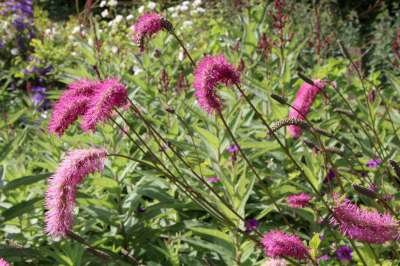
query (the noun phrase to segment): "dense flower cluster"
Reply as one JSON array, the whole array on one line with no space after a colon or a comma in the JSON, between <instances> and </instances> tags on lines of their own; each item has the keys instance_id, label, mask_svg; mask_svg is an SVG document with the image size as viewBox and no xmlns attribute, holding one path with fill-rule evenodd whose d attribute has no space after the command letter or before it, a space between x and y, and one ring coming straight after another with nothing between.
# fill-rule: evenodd
<instances>
[{"instance_id":1,"label":"dense flower cluster","mask_svg":"<svg viewBox=\"0 0 400 266\"><path fill-rule=\"evenodd\" d=\"M264 251L267 256L274 257L285 257L283 256L292 257L298 259L304 259L308 257L308 251L302 242L298 237L294 235L290 235L278 230L273 230L263 235L261 242L264 248Z\"/></svg>"},{"instance_id":2,"label":"dense flower cluster","mask_svg":"<svg viewBox=\"0 0 400 266\"><path fill-rule=\"evenodd\" d=\"M77 187L84 179L89 174L102 170L104 166L104 163L107 153L104 149L87 149L85 150L75 150L70 152L62 162L54 174L54 175L49 178L48 185L48 189L46 195L45 205L47 209L45 220L46 226L45 231L51 236L65 236L72 227L73 219L73 210L75 202Z\"/></svg>"},{"instance_id":3,"label":"dense flower cluster","mask_svg":"<svg viewBox=\"0 0 400 266\"><path fill-rule=\"evenodd\" d=\"M330 222L334 225L337 225L343 234L351 239L369 243L384 243L387 241L395 240L399 238L399 224L390 214L381 214L375 210L369 210L363 209L354 204L350 201L346 199L341 201L336 198L336 204L333 210L333 216Z\"/></svg>"},{"instance_id":4,"label":"dense flower cluster","mask_svg":"<svg viewBox=\"0 0 400 266\"><path fill-rule=\"evenodd\" d=\"M340 246L335 252L338 259L342 261L351 261L352 259L352 249L350 247L346 246Z\"/></svg>"},{"instance_id":5,"label":"dense flower cluster","mask_svg":"<svg viewBox=\"0 0 400 266\"><path fill-rule=\"evenodd\" d=\"M110 117L114 108L124 106L127 102L128 96L126 87L117 80L115 79L109 79L102 81L96 81L81 79L70 84L67 89L62 95L54 106L52 116L48 125L49 132L54 133L60 136L64 133L67 128L81 116L82 116L81 128L85 131L94 130L99 122L104 121Z\"/></svg>"},{"instance_id":6,"label":"dense flower cluster","mask_svg":"<svg viewBox=\"0 0 400 266\"><path fill-rule=\"evenodd\" d=\"M216 87L220 84L230 85L240 82L240 74L233 65L229 64L225 57L221 54L216 56L206 56L199 61L194 73L194 80L193 85L195 89L195 95L200 106L204 110L209 113L220 111L222 106L221 101L216 92Z\"/></svg>"},{"instance_id":7,"label":"dense flower cluster","mask_svg":"<svg viewBox=\"0 0 400 266\"><path fill-rule=\"evenodd\" d=\"M293 108L290 109L289 114L289 118L292 118L304 120L310 109L317 95L320 91L324 89L325 85L326 85L324 81L318 80L314 80L314 86L306 82L302 84L299 90L296 95L294 102L292 104ZM288 127L289 134L294 138L298 138L302 133L302 128L296 125L292 125Z\"/></svg>"},{"instance_id":8,"label":"dense flower cluster","mask_svg":"<svg viewBox=\"0 0 400 266\"><path fill-rule=\"evenodd\" d=\"M309 195L305 193L299 193L301 194L297 194L289 195L287 198L287 202L290 207L295 208L302 208L306 206L310 201L312 197Z\"/></svg>"},{"instance_id":9,"label":"dense flower cluster","mask_svg":"<svg viewBox=\"0 0 400 266\"><path fill-rule=\"evenodd\" d=\"M0 258L0 266L10 266L10 265L7 261L2 258Z\"/></svg>"}]
</instances>

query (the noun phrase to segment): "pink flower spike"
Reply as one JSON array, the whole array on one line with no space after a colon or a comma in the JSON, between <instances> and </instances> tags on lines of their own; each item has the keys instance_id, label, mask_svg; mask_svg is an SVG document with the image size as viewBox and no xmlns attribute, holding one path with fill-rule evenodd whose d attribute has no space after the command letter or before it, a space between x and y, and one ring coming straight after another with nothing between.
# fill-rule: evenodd
<instances>
[{"instance_id":1,"label":"pink flower spike","mask_svg":"<svg viewBox=\"0 0 400 266\"><path fill-rule=\"evenodd\" d=\"M104 168L104 163L107 153L104 149L82 149L69 152L56 171L48 180L48 187L45 198L45 206L47 210L45 217L45 230L47 234L54 237L61 236L65 236L71 228L73 223L73 209L75 205L75 200L77 187L84 179L88 175L100 171Z\"/></svg>"},{"instance_id":2,"label":"pink flower spike","mask_svg":"<svg viewBox=\"0 0 400 266\"><path fill-rule=\"evenodd\" d=\"M304 120L310 109L318 93L323 90L326 85L326 82L319 80L314 80L314 85L304 82L301 86L297 93L294 101L291 105L295 108L290 108L289 114L289 118L292 118ZM289 134L294 138L300 137L302 133L301 127L293 125L289 125L288 130Z\"/></svg>"},{"instance_id":3,"label":"pink flower spike","mask_svg":"<svg viewBox=\"0 0 400 266\"><path fill-rule=\"evenodd\" d=\"M290 207L295 208L304 208L310 201L312 197L309 195L305 193L299 193L301 194L297 194L289 195L287 198L287 202Z\"/></svg>"},{"instance_id":4,"label":"pink flower spike","mask_svg":"<svg viewBox=\"0 0 400 266\"><path fill-rule=\"evenodd\" d=\"M148 12L139 17L137 21L131 28L133 35L133 41L138 44L142 52L144 49L144 42L145 38L149 38L153 35L165 28L169 30L172 29L172 25L163 17L155 12Z\"/></svg>"},{"instance_id":5,"label":"pink flower spike","mask_svg":"<svg viewBox=\"0 0 400 266\"><path fill-rule=\"evenodd\" d=\"M398 222L395 218L388 214L382 214L374 210L369 210L361 208L345 198L345 200L340 200L336 198L335 201L335 206L333 209L333 216L331 219L331 224L338 226L339 230L343 234L349 238L363 242L377 244L381 244L393 240L398 240L400 235Z\"/></svg>"},{"instance_id":6,"label":"pink flower spike","mask_svg":"<svg viewBox=\"0 0 400 266\"><path fill-rule=\"evenodd\" d=\"M117 107L122 107L128 103L128 93L126 87L122 84L116 79L107 79L99 84L95 93L90 99L89 106L88 110L85 113L82 120L81 127L83 131L94 131L98 123L107 120L112 114L113 109Z\"/></svg>"},{"instance_id":7,"label":"pink flower spike","mask_svg":"<svg viewBox=\"0 0 400 266\"><path fill-rule=\"evenodd\" d=\"M278 230L274 230L264 234L264 235L261 241L262 245L263 245L265 254L270 257L276 258L277 257L285 257L283 256L292 257L298 259L304 259L308 257L308 251L300 239L300 238L294 235L291 235Z\"/></svg>"},{"instance_id":8,"label":"pink flower spike","mask_svg":"<svg viewBox=\"0 0 400 266\"><path fill-rule=\"evenodd\" d=\"M7 261L0 257L0 266L11 266Z\"/></svg>"},{"instance_id":9,"label":"pink flower spike","mask_svg":"<svg viewBox=\"0 0 400 266\"><path fill-rule=\"evenodd\" d=\"M194 72L194 80L193 85L195 89L195 93L199 106L205 111L209 113L220 111L222 106L220 99L216 92L217 85L221 84L225 84L226 86L240 82L240 74L233 65L229 64L224 55L219 55L215 56L206 56L199 61Z\"/></svg>"},{"instance_id":10,"label":"pink flower spike","mask_svg":"<svg viewBox=\"0 0 400 266\"><path fill-rule=\"evenodd\" d=\"M68 89L63 92L59 99L54 106L53 109L52 115L49 122L48 129L50 133L56 134L59 136L63 135L66 129L82 115L85 113L88 108L89 97L93 95L99 82L82 79L74 82L68 85Z\"/></svg>"}]
</instances>

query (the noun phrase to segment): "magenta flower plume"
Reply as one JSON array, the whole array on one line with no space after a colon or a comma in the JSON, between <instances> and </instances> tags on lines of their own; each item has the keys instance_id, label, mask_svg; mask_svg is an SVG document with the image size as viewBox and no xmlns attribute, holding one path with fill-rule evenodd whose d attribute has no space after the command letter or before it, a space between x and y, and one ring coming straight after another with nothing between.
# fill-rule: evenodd
<instances>
[{"instance_id":1,"label":"magenta flower plume","mask_svg":"<svg viewBox=\"0 0 400 266\"><path fill-rule=\"evenodd\" d=\"M7 261L2 258L0 258L0 266L11 266Z\"/></svg>"},{"instance_id":2,"label":"magenta flower plume","mask_svg":"<svg viewBox=\"0 0 400 266\"><path fill-rule=\"evenodd\" d=\"M49 132L56 134L59 136L63 135L66 129L82 115L85 113L88 108L89 99L94 93L98 84L98 81L93 81L82 79L72 83L68 85L68 87L61 96L54 106L53 109L52 115L49 122L48 128Z\"/></svg>"},{"instance_id":3,"label":"magenta flower plume","mask_svg":"<svg viewBox=\"0 0 400 266\"><path fill-rule=\"evenodd\" d=\"M314 80L314 85L304 82L301 86L297 93L294 101L291 105L295 108L290 108L289 114L289 118L292 118L304 120L310 109L318 93L323 90L326 85L325 81L318 80ZM289 125L288 130L289 134L294 138L298 138L302 133L301 127L294 125Z\"/></svg>"},{"instance_id":4,"label":"magenta flower plume","mask_svg":"<svg viewBox=\"0 0 400 266\"><path fill-rule=\"evenodd\" d=\"M158 14L154 12L148 12L139 17L136 23L131 27L133 34L133 41L139 45L142 52L144 48L144 42L145 38L149 38L153 35L165 28L165 29L169 29L173 27L165 18Z\"/></svg>"},{"instance_id":5,"label":"magenta flower plume","mask_svg":"<svg viewBox=\"0 0 400 266\"><path fill-rule=\"evenodd\" d=\"M104 149L81 149L69 152L56 171L48 180L48 187L45 199L45 205L47 209L45 216L45 230L49 235L54 237L59 236L65 236L72 226L73 222L73 209L75 205L76 192L78 184L82 182L87 175L95 172L102 171L107 153Z\"/></svg>"},{"instance_id":6,"label":"magenta flower plume","mask_svg":"<svg viewBox=\"0 0 400 266\"><path fill-rule=\"evenodd\" d=\"M123 106L127 104L128 98L128 93L126 87L122 84L116 79L107 79L99 84L94 94L90 99L88 104L89 108L84 114L81 124L82 131L94 131L98 123L107 120L112 114L114 108Z\"/></svg>"},{"instance_id":7,"label":"magenta flower plume","mask_svg":"<svg viewBox=\"0 0 400 266\"><path fill-rule=\"evenodd\" d=\"M399 225L397 220L388 214L381 214L375 210L369 210L363 209L354 204L350 201L346 199L341 201L335 198L336 204L333 210L333 216L331 220L331 224L336 225L343 234L349 238L363 242L381 244L387 241L399 239Z\"/></svg>"},{"instance_id":8,"label":"magenta flower plume","mask_svg":"<svg viewBox=\"0 0 400 266\"><path fill-rule=\"evenodd\" d=\"M287 202L290 207L295 208L304 208L310 201L312 197L309 195L305 193L299 193L301 194L297 194L289 195L287 198Z\"/></svg>"},{"instance_id":9,"label":"magenta flower plume","mask_svg":"<svg viewBox=\"0 0 400 266\"><path fill-rule=\"evenodd\" d=\"M264 234L264 235L261 241L262 245L263 245L265 254L270 257L285 257L283 256L292 257L298 259L304 259L308 257L308 251L302 242L299 237L282 232L283 231L274 230Z\"/></svg>"},{"instance_id":10,"label":"magenta flower plume","mask_svg":"<svg viewBox=\"0 0 400 266\"><path fill-rule=\"evenodd\" d=\"M240 74L233 65L229 64L225 57L221 54L216 56L207 56L201 59L197 65L194 74L194 80L193 85L195 89L195 93L199 106L208 113L216 112L221 110L221 100L216 92L216 87L220 84L230 85L240 82Z\"/></svg>"}]
</instances>

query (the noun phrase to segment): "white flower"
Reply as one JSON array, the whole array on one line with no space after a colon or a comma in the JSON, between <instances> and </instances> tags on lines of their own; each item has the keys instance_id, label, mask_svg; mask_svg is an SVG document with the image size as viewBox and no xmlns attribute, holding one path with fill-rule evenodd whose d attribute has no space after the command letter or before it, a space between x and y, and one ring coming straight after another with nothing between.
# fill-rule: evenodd
<instances>
[{"instance_id":1,"label":"white flower","mask_svg":"<svg viewBox=\"0 0 400 266\"><path fill-rule=\"evenodd\" d=\"M143 13L144 9L144 6L140 6L138 9L138 13Z\"/></svg>"},{"instance_id":2,"label":"white flower","mask_svg":"<svg viewBox=\"0 0 400 266\"><path fill-rule=\"evenodd\" d=\"M194 0L192 3L193 7L197 7L201 5L202 4L202 0Z\"/></svg>"},{"instance_id":3,"label":"white flower","mask_svg":"<svg viewBox=\"0 0 400 266\"><path fill-rule=\"evenodd\" d=\"M188 1L183 1L181 4L182 5L187 6L191 3Z\"/></svg>"},{"instance_id":4,"label":"white flower","mask_svg":"<svg viewBox=\"0 0 400 266\"><path fill-rule=\"evenodd\" d=\"M151 1L149 2L148 3L147 7L152 10L156 8L156 3L155 3Z\"/></svg>"},{"instance_id":5,"label":"white flower","mask_svg":"<svg viewBox=\"0 0 400 266\"><path fill-rule=\"evenodd\" d=\"M72 32L70 33L74 34L78 33L80 30L80 26L75 26L72 30Z\"/></svg>"},{"instance_id":6,"label":"white flower","mask_svg":"<svg viewBox=\"0 0 400 266\"><path fill-rule=\"evenodd\" d=\"M106 5L106 1L104 0L100 3L100 5L98 6L103 7Z\"/></svg>"},{"instance_id":7,"label":"white flower","mask_svg":"<svg viewBox=\"0 0 400 266\"><path fill-rule=\"evenodd\" d=\"M18 55L19 53L18 49L16 48L12 48L10 52L11 52L12 55Z\"/></svg>"},{"instance_id":8,"label":"white flower","mask_svg":"<svg viewBox=\"0 0 400 266\"><path fill-rule=\"evenodd\" d=\"M73 56L77 56L77 53L75 52L71 52L72 57Z\"/></svg>"},{"instance_id":9,"label":"white flower","mask_svg":"<svg viewBox=\"0 0 400 266\"><path fill-rule=\"evenodd\" d=\"M179 5L179 10L183 12L188 10L190 8L186 5L181 5L180 7Z\"/></svg>"},{"instance_id":10,"label":"white flower","mask_svg":"<svg viewBox=\"0 0 400 266\"><path fill-rule=\"evenodd\" d=\"M118 53L118 49L119 51L118 47L114 46L111 48L111 52L115 54Z\"/></svg>"},{"instance_id":11,"label":"white flower","mask_svg":"<svg viewBox=\"0 0 400 266\"><path fill-rule=\"evenodd\" d=\"M133 19L134 18L132 14L131 14L127 16L126 19L127 21L128 19L128 21Z\"/></svg>"},{"instance_id":12,"label":"white flower","mask_svg":"<svg viewBox=\"0 0 400 266\"><path fill-rule=\"evenodd\" d=\"M181 50L178 55L178 59L179 61L183 61L184 59L184 52Z\"/></svg>"},{"instance_id":13,"label":"white flower","mask_svg":"<svg viewBox=\"0 0 400 266\"><path fill-rule=\"evenodd\" d=\"M113 7L113 6L117 6L118 2L117 0L111 0L108 2L108 6Z\"/></svg>"},{"instance_id":14,"label":"white flower","mask_svg":"<svg viewBox=\"0 0 400 266\"><path fill-rule=\"evenodd\" d=\"M176 8L174 7L170 7L167 9L170 13L171 12L175 11Z\"/></svg>"},{"instance_id":15,"label":"white flower","mask_svg":"<svg viewBox=\"0 0 400 266\"><path fill-rule=\"evenodd\" d=\"M123 20L123 16L121 15L117 15L114 20L114 21L117 25L119 23Z\"/></svg>"},{"instance_id":16,"label":"white flower","mask_svg":"<svg viewBox=\"0 0 400 266\"><path fill-rule=\"evenodd\" d=\"M50 35L52 32L52 30L50 29L46 29L45 32L46 35Z\"/></svg>"},{"instance_id":17,"label":"white flower","mask_svg":"<svg viewBox=\"0 0 400 266\"><path fill-rule=\"evenodd\" d=\"M193 22L191 21L185 21L182 23L182 27L184 28L188 28L192 26L193 24Z\"/></svg>"},{"instance_id":18,"label":"white flower","mask_svg":"<svg viewBox=\"0 0 400 266\"><path fill-rule=\"evenodd\" d=\"M93 46L94 44L93 39L89 38L88 41L89 46Z\"/></svg>"},{"instance_id":19,"label":"white flower","mask_svg":"<svg viewBox=\"0 0 400 266\"><path fill-rule=\"evenodd\" d=\"M106 8L102 13L101 11L101 16L104 18L108 16L109 14L108 10Z\"/></svg>"},{"instance_id":20,"label":"white flower","mask_svg":"<svg viewBox=\"0 0 400 266\"><path fill-rule=\"evenodd\" d=\"M143 70L137 66L134 66L132 69L132 71L134 74L135 75L139 74L139 73L143 72Z\"/></svg>"},{"instance_id":21,"label":"white flower","mask_svg":"<svg viewBox=\"0 0 400 266\"><path fill-rule=\"evenodd\" d=\"M204 13L206 10L204 8L198 7L194 10L198 13Z\"/></svg>"},{"instance_id":22,"label":"white flower","mask_svg":"<svg viewBox=\"0 0 400 266\"><path fill-rule=\"evenodd\" d=\"M173 18L177 18L178 17L178 13L175 13L175 12L171 14L172 19Z\"/></svg>"}]
</instances>

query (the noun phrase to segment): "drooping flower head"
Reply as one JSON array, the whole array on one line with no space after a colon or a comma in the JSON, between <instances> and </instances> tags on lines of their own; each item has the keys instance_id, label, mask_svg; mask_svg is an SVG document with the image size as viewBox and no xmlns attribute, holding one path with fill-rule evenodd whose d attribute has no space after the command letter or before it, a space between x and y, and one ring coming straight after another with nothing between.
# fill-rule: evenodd
<instances>
[{"instance_id":1,"label":"drooping flower head","mask_svg":"<svg viewBox=\"0 0 400 266\"><path fill-rule=\"evenodd\" d=\"M395 240L399 238L399 225L397 220L389 214L382 214L374 210L363 209L354 204L350 201L346 199L344 200L340 200L336 198L335 201L335 205L333 209L333 216L330 224L337 225L342 234L348 237L348 238L364 242L371 243L381 244L391 240Z\"/></svg>"},{"instance_id":2,"label":"drooping flower head","mask_svg":"<svg viewBox=\"0 0 400 266\"><path fill-rule=\"evenodd\" d=\"M314 86L306 82L303 83L297 93L294 101L291 105L295 108L290 108L289 114L289 118L293 118L297 119L304 120L310 109L318 93L326 87L326 82L319 80L314 80ZM288 130L289 134L294 138L298 138L302 133L302 128L298 126L294 125L289 125Z\"/></svg>"},{"instance_id":3,"label":"drooping flower head","mask_svg":"<svg viewBox=\"0 0 400 266\"><path fill-rule=\"evenodd\" d=\"M48 127L49 132L57 134L59 136L63 135L63 134L68 127L87 111L90 97L93 95L99 83L96 81L81 79L69 84L67 88L56 103L55 103Z\"/></svg>"},{"instance_id":4,"label":"drooping flower head","mask_svg":"<svg viewBox=\"0 0 400 266\"><path fill-rule=\"evenodd\" d=\"M342 261L351 261L352 259L352 249L350 247L346 246L340 246L335 252L338 259Z\"/></svg>"},{"instance_id":5,"label":"drooping flower head","mask_svg":"<svg viewBox=\"0 0 400 266\"><path fill-rule=\"evenodd\" d=\"M310 201L312 197L309 195L305 193L301 193L297 194L289 195L287 198L287 202L290 207L295 208L304 208Z\"/></svg>"},{"instance_id":6,"label":"drooping flower head","mask_svg":"<svg viewBox=\"0 0 400 266\"><path fill-rule=\"evenodd\" d=\"M98 123L106 120L111 117L114 108L123 106L127 104L128 98L128 93L126 87L122 84L116 79L108 79L103 81L98 85L94 94L89 100L88 107L87 111L84 113L81 125L82 130L87 131L94 131Z\"/></svg>"},{"instance_id":7,"label":"drooping flower head","mask_svg":"<svg viewBox=\"0 0 400 266\"><path fill-rule=\"evenodd\" d=\"M209 113L220 111L222 106L220 99L216 92L216 87L220 84L225 84L226 86L240 82L240 74L233 65L229 64L224 55L218 55L216 56L206 56L200 60L196 67L194 74L194 80L193 85L195 89L195 95L200 106L204 110Z\"/></svg>"},{"instance_id":8,"label":"drooping flower head","mask_svg":"<svg viewBox=\"0 0 400 266\"><path fill-rule=\"evenodd\" d=\"M80 149L69 152L56 171L48 180L48 187L45 199L45 206L47 209L45 216L45 230L49 235L54 237L59 236L65 236L72 226L73 222L73 209L75 205L75 200L77 187L84 179L88 175L95 172L102 171L107 153L104 149Z\"/></svg>"},{"instance_id":9,"label":"drooping flower head","mask_svg":"<svg viewBox=\"0 0 400 266\"><path fill-rule=\"evenodd\" d=\"M7 261L0 257L0 266L11 266Z\"/></svg>"},{"instance_id":10,"label":"drooping flower head","mask_svg":"<svg viewBox=\"0 0 400 266\"><path fill-rule=\"evenodd\" d=\"M262 245L263 245L265 254L270 257L284 257L282 256L292 257L298 259L303 259L307 258L309 253L307 249L302 242L299 237L285 233L276 229L265 234L264 235L261 241Z\"/></svg>"},{"instance_id":11,"label":"drooping flower head","mask_svg":"<svg viewBox=\"0 0 400 266\"><path fill-rule=\"evenodd\" d=\"M145 38L150 38L150 37L163 29L167 29L168 30L172 29L172 25L162 16L154 12L148 12L139 17L136 23L131 27L133 35L133 41L139 45L141 51L143 51Z\"/></svg>"}]
</instances>

